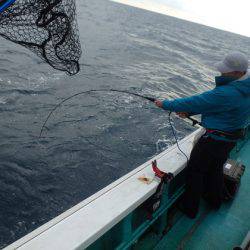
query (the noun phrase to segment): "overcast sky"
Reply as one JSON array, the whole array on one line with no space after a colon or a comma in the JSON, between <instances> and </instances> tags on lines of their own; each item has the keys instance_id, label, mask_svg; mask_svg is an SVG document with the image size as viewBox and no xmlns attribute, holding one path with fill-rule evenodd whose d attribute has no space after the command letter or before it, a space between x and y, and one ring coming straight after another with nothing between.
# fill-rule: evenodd
<instances>
[{"instance_id":1,"label":"overcast sky","mask_svg":"<svg viewBox=\"0 0 250 250\"><path fill-rule=\"evenodd\" d=\"M123 3L142 8L147 9L165 14L174 16L203 24L224 30L240 34L245 36L250 37L250 0L239 0L235 1L225 0L114 0L114 1Z\"/></svg>"}]
</instances>

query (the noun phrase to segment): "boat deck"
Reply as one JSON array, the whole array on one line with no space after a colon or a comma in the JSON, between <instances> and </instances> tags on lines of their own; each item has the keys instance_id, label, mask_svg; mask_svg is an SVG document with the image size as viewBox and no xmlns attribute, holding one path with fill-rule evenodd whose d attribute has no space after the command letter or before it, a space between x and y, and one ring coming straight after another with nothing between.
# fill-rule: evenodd
<instances>
[{"instance_id":1,"label":"boat deck","mask_svg":"<svg viewBox=\"0 0 250 250\"><path fill-rule=\"evenodd\" d=\"M242 178L240 188L237 195L233 201L225 204L217 211L210 211L203 205L200 210L201 210L199 215L195 221L183 216L181 216L176 224L154 249L157 250L166 249L205 250L218 250L216 249L231 250L235 246L240 245L245 236L250 229L250 201L249 197L250 189L250 141L248 141L240 151L241 152L236 153L234 157L246 166L245 172Z\"/></svg>"}]
</instances>

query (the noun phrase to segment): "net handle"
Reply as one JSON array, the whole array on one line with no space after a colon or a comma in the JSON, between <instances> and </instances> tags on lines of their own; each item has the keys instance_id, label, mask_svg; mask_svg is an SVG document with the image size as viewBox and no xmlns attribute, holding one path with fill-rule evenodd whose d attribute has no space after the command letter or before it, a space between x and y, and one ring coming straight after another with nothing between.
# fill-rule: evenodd
<instances>
[{"instance_id":1,"label":"net handle","mask_svg":"<svg viewBox=\"0 0 250 250\"><path fill-rule=\"evenodd\" d=\"M17 0L0 0L0 14L2 12Z\"/></svg>"}]
</instances>

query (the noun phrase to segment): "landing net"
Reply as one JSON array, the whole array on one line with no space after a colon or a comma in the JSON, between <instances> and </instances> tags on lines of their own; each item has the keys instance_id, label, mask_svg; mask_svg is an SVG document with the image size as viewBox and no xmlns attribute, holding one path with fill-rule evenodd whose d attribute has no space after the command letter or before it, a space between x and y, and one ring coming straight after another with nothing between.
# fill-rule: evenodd
<instances>
[{"instance_id":1,"label":"landing net","mask_svg":"<svg viewBox=\"0 0 250 250\"><path fill-rule=\"evenodd\" d=\"M31 50L44 60L50 65L56 69L68 72L71 75L75 74L80 70L79 61L81 54L81 44L80 46L78 27L76 17L76 9L75 0L17 0L0 13L0 36L13 42L21 45Z\"/></svg>"}]
</instances>

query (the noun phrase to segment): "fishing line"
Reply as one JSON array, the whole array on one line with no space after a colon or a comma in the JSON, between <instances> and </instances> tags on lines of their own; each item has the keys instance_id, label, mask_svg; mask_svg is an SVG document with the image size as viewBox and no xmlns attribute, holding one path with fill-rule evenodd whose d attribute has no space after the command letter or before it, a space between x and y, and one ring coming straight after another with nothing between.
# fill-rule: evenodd
<instances>
[{"instance_id":1,"label":"fishing line","mask_svg":"<svg viewBox=\"0 0 250 250\"><path fill-rule=\"evenodd\" d=\"M156 99L152 97L150 97L135 93L123 90L109 89L98 89L96 90L89 90L80 92L70 96L64 99L54 107L48 115L42 126L40 131L39 138L41 138L43 132L49 119L54 112L64 103L69 100L77 96L84 94L95 92L114 92L123 93L135 96L148 100L152 102L155 102ZM169 119L169 124L171 128L176 144L180 152L186 157L188 163L188 157L185 153L180 147L177 136L175 130L171 121L171 113L173 112L169 112L168 121ZM200 122L190 117L188 117L186 118L192 121L192 125L194 126L197 124L201 125L200 124Z\"/></svg>"},{"instance_id":2,"label":"fishing line","mask_svg":"<svg viewBox=\"0 0 250 250\"><path fill-rule=\"evenodd\" d=\"M171 114L172 112L170 111L168 116L169 122L173 135L174 136L177 147L182 154L186 157L187 161L188 164L189 159L187 155L185 153L180 147L176 133L171 121Z\"/></svg>"}]
</instances>

